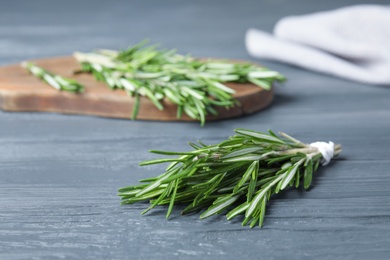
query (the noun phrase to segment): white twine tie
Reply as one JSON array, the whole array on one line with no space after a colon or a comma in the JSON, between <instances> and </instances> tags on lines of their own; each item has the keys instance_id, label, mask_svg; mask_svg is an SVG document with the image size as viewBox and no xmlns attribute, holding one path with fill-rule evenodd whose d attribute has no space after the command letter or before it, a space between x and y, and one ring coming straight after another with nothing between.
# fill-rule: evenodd
<instances>
[{"instance_id":1,"label":"white twine tie","mask_svg":"<svg viewBox=\"0 0 390 260\"><path fill-rule=\"evenodd\" d=\"M330 141L329 143L323 142L315 142L310 144L311 147L313 147L317 148L320 153L321 153L323 158L321 162L322 165L327 165L333 157L334 155L334 143Z\"/></svg>"}]
</instances>

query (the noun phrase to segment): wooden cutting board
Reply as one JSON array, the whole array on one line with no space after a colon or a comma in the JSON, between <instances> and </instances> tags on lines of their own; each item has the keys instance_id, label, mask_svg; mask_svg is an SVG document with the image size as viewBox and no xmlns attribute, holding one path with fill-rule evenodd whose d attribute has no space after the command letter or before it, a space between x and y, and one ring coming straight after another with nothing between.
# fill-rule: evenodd
<instances>
[{"instance_id":1,"label":"wooden cutting board","mask_svg":"<svg viewBox=\"0 0 390 260\"><path fill-rule=\"evenodd\" d=\"M112 90L105 86L104 83L98 82L90 75L84 74L73 75L73 71L80 68L78 63L72 56L36 60L32 62L52 72L62 76L75 79L85 86L85 92L81 94L76 94L58 91L30 74L18 64L0 67L0 109L7 111L28 111L51 112L69 114L78 114L117 118L123 118L130 119L134 101L134 99L130 97L122 90ZM217 108L218 116L209 116L207 120L213 120L237 117L256 112L266 107L272 102L273 96L273 92L264 90L251 84L228 83L227 85L236 90L235 98L241 103L241 106L237 106L228 110L221 107ZM163 111L158 110L147 98L141 98L140 109L137 119L150 120L177 121L176 114L176 105L164 99L162 103L165 108ZM183 113L182 120L189 121L194 121Z\"/></svg>"}]
</instances>

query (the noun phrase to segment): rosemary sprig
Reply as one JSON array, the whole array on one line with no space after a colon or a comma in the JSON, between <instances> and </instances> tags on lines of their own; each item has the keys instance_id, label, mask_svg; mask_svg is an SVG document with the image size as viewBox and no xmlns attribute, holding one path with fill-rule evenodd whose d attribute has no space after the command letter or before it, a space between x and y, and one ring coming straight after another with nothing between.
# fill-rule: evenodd
<instances>
[{"instance_id":1,"label":"rosemary sprig","mask_svg":"<svg viewBox=\"0 0 390 260\"><path fill-rule=\"evenodd\" d=\"M203 126L207 115L216 115L215 106L232 107L239 104L232 95L236 92L222 83L225 82L250 82L267 90L271 88L273 82L285 80L284 76L275 71L248 63L233 63L225 61L205 60L194 59L189 55L178 55L175 50L159 50L154 46L145 46L146 42L144 41L123 51L101 50L91 53L75 53L74 57L82 64L82 71L93 74L97 80L105 82L112 89L124 89L130 96L137 97L134 105L132 119L136 118L140 101L139 96L145 96L151 100L158 109L163 110L164 99L168 100L178 106L176 117L180 118L183 112L193 119L200 120Z\"/></svg>"},{"instance_id":2,"label":"rosemary sprig","mask_svg":"<svg viewBox=\"0 0 390 260\"><path fill-rule=\"evenodd\" d=\"M298 188L302 184L306 190L310 186L313 174L318 167L322 159L322 155L318 148L303 143L281 132L279 137L271 131L265 133L242 129L235 129L236 135L216 145L206 145L198 141L198 144L190 143L194 150L189 152L174 152L154 150L149 152L158 154L179 156L175 158L167 158L142 162L140 165L148 165L168 162L170 163L165 172L156 177L141 180L142 184L120 188L118 195L122 197L122 204L130 204L142 201L150 201L151 205L145 210L143 214L158 205L169 205L166 217L170 216L173 206L179 204L187 205L181 214L187 214L206 209L201 215L201 219L225 212L228 220L240 215L244 215L243 226L249 223L251 228L258 224L262 226L264 219L267 202L272 196L291 186ZM341 151L341 145L334 145L334 155L338 155Z\"/></svg>"},{"instance_id":3,"label":"rosemary sprig","mask_svg":"<svg viewBox=\"0 0 390 260\"><path fill-rule=\"evenodd\" d=\"M101 50L90 53L81 53L77 52L73 55L81 64L82 69L74 73L92 73L96 79L103 82L112 89L122 89L135 98L134 106L132 112L132 119L136 119L140 106L140 96L145 96L160 110L164 110L164 104L168 101L177 105L177 118L181 118L183 113L194 119L199 120L203 126L208 115L217 115L216 107L223 107L227 109L240 104L232 95L236 92L222 83L235 82L243 83L250 82L269 91L275 81L281 82L285 80L284 76L275 71L248 63L233 63L226 61L193 59L190 55L178 55L175 50L160 50L153 46L146 46L146 40L123 51ZM61 77L31 63L21 64L34 75L43 80L56 89L74 92L82 92L84 88L81 84L74 80Z\"/></svg>"},{"instance_id":4,"label":"rosemary sprig","mask_svg":"<svg viewBox=\"0 0 390 260\"><path fill-rule=\"evenodd\" d=\"M25 68L32 74L44 81L48 84L54 88L58 90L72 92L76 93L80 93L84 91L84 87L81 84L74 80L56 75L32 63L28 62L23 62L22 65Z\"/></svg>"}]
</instances>

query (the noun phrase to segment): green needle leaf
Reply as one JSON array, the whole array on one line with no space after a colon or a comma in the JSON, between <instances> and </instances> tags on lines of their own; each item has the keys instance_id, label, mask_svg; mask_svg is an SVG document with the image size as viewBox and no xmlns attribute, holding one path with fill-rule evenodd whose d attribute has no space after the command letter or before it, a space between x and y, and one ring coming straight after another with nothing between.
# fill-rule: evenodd
<instances>
[{"instance_id":1,"label":"green needle leaf","mask_svg":"<svg viewBox=\"0 0 390 260\"><path fill-rule=\"evenodd\" d=\"M245 211L246 211L249 206L249 203L247 202L245 202L243 203L237 207L232 210L226 215L228 220L229 220L240 214Z\"/></svg>"},{"instance_id":2,"label":"green needle leaf","mask_svg":"<svg viewBox=\"0 0 390 260\"><path fill-rule=\"evenodd\" d=\"M131 119L132 117L132 120L135 120L138 114L140 105L140 97L138 93L137 93L135 97L135 102L133 108L132 115Z\"/></svg>"},{"instance_id":3,"label":"green needle leaf","mask_svg":"<svg viewBox=\"0 0 390 260\"><path fill-rule=\"evenodd\" d=\"M310 187L312 179L313 167L313 160L309 160L309 161L304 171L304 188L307 189Z\"/></svg>"},{"instance_id":4,"label":"green needle leaf","mask_svg":"<svg viewBox=\"0 0 390 260\"><path fill-rule=\"evenodd\" d=\"M233 192L235 192L245 184L250 178L255 169L255 167L258 167L258 161L253 161L252 164L251 164L243 175L243 176L234 189Z\"/></svg>"},{"instance_id":5,"label":"green needle leaf","mask_svg":"<svg viewBox=\"0 0 390 260\"><path fill-rule=\"evenodd\" d=\"M177 191L179 183L180 180L173 181L175 182L175 185L173 193L171 197L171 198L168 209L166 216L166 219L168 219L171 214L174 204Z\"/></svg>"},{"instance_id":6,"label":"green needle leaf","mask_svg":"<svg viewBox=\"0 0 390 260\"><path fill-rule=\"evenodd\" d=\"M304 162L303 159L302 160L294 164L294 166L290 167L288 171L285 174L283 179L281 183L281 190L284 190L290 182L295 176L301 164Z\"/></svg>"},{"instance_id":7,"label":"green needle leaf","mask_svg":"<svg viewBox=\"0 0 390 260\"><path fill-rule=\"evenodd\" d=\"M255 147L245 147L241 149L234 150L233 152L229 153L228 153L221 158L221 159L225 159L237 157L249 154L263 150L263 148L258 146L253 146Z\"/></svg>"},{"instance_id":8,"label":"green needle leaf","mask_svg":"<svg viewBox=\"0 0 390 260\"><path fill-rule=\"evenodd\" d=\"M180 162L183 160L179 159L174 159L176 158L171 159L167 158L168 159L160 159L145 161L140 163L139 165L142 166L150 165L155 164L170 162Z\"/></svg>"},{"instance_id":9,"label":"green needle leaf","mask_svg":"<svg viewBox=\"0 0 390 260\"><path fill-rule=\"evenodd\" d=\"M253 131L244 129L235 129L235 132L239 134L248 136L262 141L265 141L274 143L285 144L285 142L279 138L263 133Z\"/></svg>"},{"instance_id":10,"label":"green needle leaf","mask_svg":"<svg viewBox=\"0 0 390 260\"><path fill-rule=\"evenodd\" d=\"M267 197L264 197L261 205L261 211L259 219L259 226L261 227L263 225L264 219L266 208L267 201Z\"/></svg>"},{"instance_id":11,"label":"green needle leaf","mask_svg":"<svg viewBox=\"0 0 390 260\"><path fill-rule=\"evenodd\" d=\"M200 218L203 219L218 213L233 204L239 197L240 196L233 196L235 197L231 197L217 204L215 204L211 206L202 214L201 214Z\"/></svg>"}]
</instances>

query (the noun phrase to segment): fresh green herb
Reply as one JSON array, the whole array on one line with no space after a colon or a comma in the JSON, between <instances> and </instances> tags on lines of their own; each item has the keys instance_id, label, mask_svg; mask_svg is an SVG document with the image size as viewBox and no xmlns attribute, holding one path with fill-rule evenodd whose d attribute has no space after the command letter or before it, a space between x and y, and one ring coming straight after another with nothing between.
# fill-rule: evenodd
<instances>
[{"instance_id":1,"label":"fresh green herb","mask_svg":"<svg viewBox=\"0 0 390 260\"><path fill-rule=\"evenodd\" d=\"M188 214L206 209L199 217L203 219L216 214L225 213L228 220L240 215L244 215L243 225L250 224L250 228L256 225L262 226L268 200L275 194L292 186L299 187L302 182L305 189L309 188L313 174L322 160L322 155L318 148L305 144L283 133L278 136L271 131L264 133L243 129L235 129L236 135L216 145L195 144L189 143L195 150L188 152L175 152L152 150L152 153L167 155L175 155L180 157L168 159L161 159L142 162L141 165L146 165L170 162L164 173L154 178L142 180L143 184L121 188L118 195L122 197L122 204L130 204L142 201L150 201L151 205L142 214L159 205L169 205L167 219L171 213L173 206L179 204L187 205L181 214ZM341 146L337 144L334 148L334 155L338 155L341 151Z\"/></svg>"},{"instance_id":2,"label":"fresh green herb","mask_svg":"<svg viewBox=\"0 0 390 260\"><path fill-rule=\"evenodd\" d=\"M148 98L159 110L163 110L165 102L170 102L177 105L177 117L181 118L183 113L192 118L200 121L203 126L208 115L217 115L216 107L223 107L227 109L241 104L234 98L235 90L223 84L227 82L252 83L266 90L270 90L274 82L281 82L285 80L284 76L275 71L248 63L233 63L228 61L195 59L189 55L178 55L175 50L161 50L154 46L146 46L146 40L123 51L101 50L90 53L83 53L75 52L74 57L81 63L81 70L75 73L91 73L99 81L103 81L110 89L124 89L128 95L134 97L134 104L131 117L135 119L140 108L141 96ZM56 89L74 92L82 92L84 88L81 84L71 79L67 79L49 72L31 63L23 63L24 67L34 75L43 80Z\"/></svg>"},{"instance_id":3,"label":"fresh green herb","mask_svg":"<svg viewBox=\"0 0 390 260\"><path fill-rule=\"evenodd\" d=\"M271 88L273 82L285 80L284 76L275 71L248 63L232 63L227 61L205 60L194 59L189 55L178 55L175 50L160 50L153 46L146 46L146 40L123 51L101 50L90 53L75 53L74 57L81 63L83 72L92 73L96 79L105 83L112 89L123 89L131 96L136 97L132 115L132 119L136 118L139 107L140 96L144 96L151 100L160 111L164 109L164 99L178 105L178 118L180 118L183 112L193 119L200 120L203 126L208 115L216 115L215 106L221 106L227 109L240 104L233 96L234 90L226 86L223 82L238 82L242 83L249 82L267 90Z\"/></svg>"},{"instance_id":4,"label":"fresh green herb","mask_svg":"<svg viewBox=\"0 0 390 260\"><path fill-rule=\"evenodd\" d=\"M58 75L56 75L40 67L29 62L25 62L21 65L26 68L29 72L45 82L54 88L58 90L72 92L76 93L80 93L84 91L84 87L81 84L74 80L62 77Z\"/></svg>"}]
</instances>

